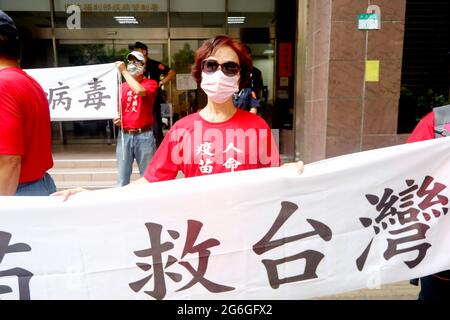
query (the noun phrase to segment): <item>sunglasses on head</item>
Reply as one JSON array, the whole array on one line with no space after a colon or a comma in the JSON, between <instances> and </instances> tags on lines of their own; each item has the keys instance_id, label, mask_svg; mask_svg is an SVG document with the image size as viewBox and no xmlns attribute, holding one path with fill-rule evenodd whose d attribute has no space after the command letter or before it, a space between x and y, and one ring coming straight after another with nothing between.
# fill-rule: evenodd
<instances>
[{"instance_id":1,"label":"sunglasses on head","mask_svg":"<svg viewBox=\"0 0 450 320\"><path fill-rule=\"evenodd\" d=\"M208 73L213 73L217 71L219 67L221 67L220 68L224 74L230 77L237 75L240 71L240 65L236 63L231 61L220 64L215 60L210 59L206 59L204 60L203 60L201 65L202 69L203 72Z\"/></svg>"}]
</instances>

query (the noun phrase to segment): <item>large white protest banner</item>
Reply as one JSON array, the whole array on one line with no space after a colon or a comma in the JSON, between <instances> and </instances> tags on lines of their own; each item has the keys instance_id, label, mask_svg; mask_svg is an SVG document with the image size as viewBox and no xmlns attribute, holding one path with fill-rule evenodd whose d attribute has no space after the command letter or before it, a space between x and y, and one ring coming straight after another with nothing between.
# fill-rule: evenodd
<instances>
[{"instance_id":1,"label":"large white protest banner","mask_svg":"<svg viewBox=\"0 0 450 320\"><path fill-rule=\"evenodd\" d=\"M51 120L56 121L87 120L112 119L118 115L118 73L114 63L104 64L71 67L51 68L31 69L23 70L38 81L46 93L49 104Z\"/></svg>"},{"instance_id":2,"label":"large white protest banner","mask_svg":"<svg viewBox=\"0 0 450 320\"><path fill-rule=\"evenodd\" d=\"M298 175L293 168L272 168L221 174L129 187L81 193L73 196L66 203L55 197L0 197L0 298L5 299L298 299L317 297L415 278L450 268L450 216L448 212L450 192L450 137L423 142L362 152L317 162L306 166L304 174Z\"/></svg>"}]
</instances>

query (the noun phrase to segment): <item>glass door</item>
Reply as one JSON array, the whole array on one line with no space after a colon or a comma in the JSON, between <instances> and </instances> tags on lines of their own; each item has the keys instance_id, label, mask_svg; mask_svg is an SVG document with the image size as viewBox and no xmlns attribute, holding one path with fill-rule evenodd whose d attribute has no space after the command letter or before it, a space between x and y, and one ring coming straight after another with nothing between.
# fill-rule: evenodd
<instances>
[{"instance_id":1,"label":"glass door","mask_svg":"<svg viewBox=\"0 0 450 320\"><path fill-rule=\"evenodd\" d=\"M191 78L191 68L194 62L195 53L201 43L201 40L171 40L171 56L173 69L177 72L175 81L171 82L170 90L172 93L173 117L175 122L180 118L195 112L205 104L202 105L202 101L207 100L200 95L203 93L198 87L196 82Z\"/></svg>"}]
</instances>

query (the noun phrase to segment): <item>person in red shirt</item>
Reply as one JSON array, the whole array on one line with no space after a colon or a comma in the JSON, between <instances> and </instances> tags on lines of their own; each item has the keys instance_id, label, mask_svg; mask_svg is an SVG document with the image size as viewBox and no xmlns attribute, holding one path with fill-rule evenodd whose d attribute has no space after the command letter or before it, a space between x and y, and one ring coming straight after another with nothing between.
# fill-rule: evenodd
<instances>
[{"instance_id":1,"label":"person in red shirt","mask_svg":"<svg viewBox=\"0 0 450 320\"><path fill-rule=\"evenodd\" d=\"M133 51L127 56L128 62L127 68L123 62L116 62L117 67L126 80L122 85L121 92L121 117L114 119L116 125L121 127L116 150L116 155L118 166L118 173L117 186L124 186L130 183L133 162L135 158L141 175L143 176L148 164L156 149L153 132L153 107L158 88L158 85L156 81L144 77L145 65L145 59L141 52Z\"/></svg>"},{"instance_id":2,"label":"person in red shirt","mask_svg":"<svg viewBox=\"0 0 450 320\"><path fill-rule=\"evenodd\" d=\"M160 62L152 59L148 55L149 51L147 45L139 41L129 46L130 50L141 52L146 60L146 66L144 76L157 82L159 87L158 91L153 107L153 115L154 119L153 126L153 132L155 139L156 146L159 147L164 137L163 129L163 125L161 111L161 105L164 101L163 96L163 92L162 87L169 83L174 78L176 74L175 70Z\"/></svg>"},{"instance_id":3,"label":"person in red shirt","mask_svg":"<svg viewBox=\"0 0 450 320\"><path fill-rule=\"evenodd\" d=\"M434 131L435 123L434 118L434 114L435 113L431 112L426 115L426 116L422 118L413 131L407 140L407 143L417 142L422 141L434 139L435 135Z\"/></svg>"},{"instance_id":4,"label":"person in red shirt","mask_svg":"<svg viewBox=\"0 0 450 320\"><path fill-rule=\"evenodd\" d=\"M236 108L233 103L233 93L249 85L252 62L250 57L240 42L227 36L217 36L204 42L197 52L192 72L193 77L205 92L208 97L207 105L200 111L180 119L169 131L147 167L144 177L131 184L142 184L175 179L179 170L183 172L185 177L189 177L279 166L279 154L269 127L265 121L257 115ZM63 195L63 201L67 200L71 195L86 190L79 188L59 192L55 195ZM295 167L300 174L303 170L303 161L284 165L290 167Z\"/></svg>"},{"instance_id":5,"label":"person in red shirt","mask_svg":"<svg viewBox=\"0 0 450 320\"><path fill-rule=\"evenodd\" d=\"M0 195L41 196L46 196L56 191L55 183L47 172L54 165L51 151L51 131L49 105L45 93L39 84L19 67L20 49L17 30L11 18L0 10L0 152Z\"/></svg>"}]
</instances>

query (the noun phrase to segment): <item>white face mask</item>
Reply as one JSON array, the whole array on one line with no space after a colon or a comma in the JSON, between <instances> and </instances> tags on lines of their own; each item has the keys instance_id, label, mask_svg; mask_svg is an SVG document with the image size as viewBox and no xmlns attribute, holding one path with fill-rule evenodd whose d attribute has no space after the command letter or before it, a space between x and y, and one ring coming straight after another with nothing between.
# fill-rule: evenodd
<instances>
[{"instance_id":1,"label":"white face mask","mask_svg":"<svg viewBox=\"0 0 450 320\"><path fill-rule=\"evenodd\" d=\"M208 73L202 72L202 76L201 87L212 101L218 103L223 103L229 99L233 94L239 90L238 82L239 76L237 75L230 77L224 74L221 70L217 70L216 72L212 73Z\"/></svg>"},{"instance_id":2,"label":"white face mask","mask_svg":"<svg viewBox=\"0 0 450 320\"><path fill-rule=\"evenodd\" d=\"M129 63L127 66L127 70L130 74L130 75L134 77L135 76L139 76L143 74L144 72L144 66L140 65L132 64L134 63Z\"/></svg>"}]
</instances>

